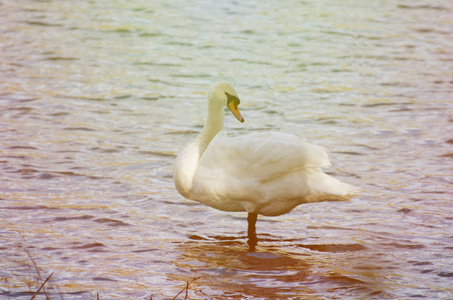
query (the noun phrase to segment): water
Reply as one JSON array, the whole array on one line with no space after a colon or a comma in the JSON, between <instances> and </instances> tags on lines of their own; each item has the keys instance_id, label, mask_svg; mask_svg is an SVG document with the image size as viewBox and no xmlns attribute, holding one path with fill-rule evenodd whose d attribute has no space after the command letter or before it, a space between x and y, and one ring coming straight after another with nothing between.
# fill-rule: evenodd
<instances>
[{"instance_id":1,"label":"water","mask_svg":"<svg viewBox=\"0 0 453 300\"><path fill-rule=\"evenodd\" d=\"M222 4L199 0L188 5L183 1L49 1L5 0L0 5L0 200L0 299L27 299L53 271L45 290L51 299L95 299L97 292L104 299L172 299L189 283L189 299L449 299L453 298L452 171L453 143L452 77L453 55L453 5L451 1L287 1L283 3L267 1L226 1ZM239 93L245 124L240 124L231 116L226 117L226 127L237 132L274 129L299 134L329 150L335 176L364 190L360 196L346 203L321 203L300 206L288 215L271 218L260 217L256 229L261 240L256 253L247 252L245 213L222 213L181 198L174 189L171 177L174 156L199 132L205 118L206 93L209 85L218 80L229 80Z\"/></svg>"}]
</instances>

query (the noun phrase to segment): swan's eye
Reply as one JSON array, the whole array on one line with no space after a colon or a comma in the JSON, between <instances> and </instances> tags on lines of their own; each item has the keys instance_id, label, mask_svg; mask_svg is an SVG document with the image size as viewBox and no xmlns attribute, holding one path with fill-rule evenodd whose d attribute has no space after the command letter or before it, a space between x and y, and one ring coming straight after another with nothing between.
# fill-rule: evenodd
<instances>
[{"instance_id":1,"label":"swan's eye","mask_svg":"<svg viewBox=\"0 0 453 300\"><path fill-rule=\"evenodd\" d=\"M232 102L234 103L234 107L237 108L240 103L240 102L239 98L226 92L225 93L228 99L227 102L228 105L231 101Z\"/></svg>"}]
</instances>

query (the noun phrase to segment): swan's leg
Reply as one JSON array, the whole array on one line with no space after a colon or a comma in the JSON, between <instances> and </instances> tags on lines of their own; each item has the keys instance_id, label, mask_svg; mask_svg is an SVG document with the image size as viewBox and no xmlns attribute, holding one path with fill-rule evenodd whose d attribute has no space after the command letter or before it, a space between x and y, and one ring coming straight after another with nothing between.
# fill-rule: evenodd
<instances>
[{"instance_id":1,"label":"swan's leg","mask_svg":"<svg viewBox=\"0 0 453 300\"><path fill-rule=\"evenodd\" d=\"M248 240L247 242L251 251L254 251L257 244L258 240L256 236L256 228L257 214L255 213L248 213L247 222L248 220Z\"/></svg>"}]
</instances>

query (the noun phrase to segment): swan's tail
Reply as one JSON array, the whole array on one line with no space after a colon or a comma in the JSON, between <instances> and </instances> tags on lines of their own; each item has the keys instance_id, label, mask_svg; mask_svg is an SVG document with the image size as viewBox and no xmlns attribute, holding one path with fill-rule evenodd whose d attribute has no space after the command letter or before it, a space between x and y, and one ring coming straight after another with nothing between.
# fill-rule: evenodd
<instances>
[{"instance_id":1,"label":"swan's tail","mask_svg":"<svg viewBox=\"0 0 453 300\"><path fill-rule=\"evenodd\" d=\"M344 201L348 200L356 195L360 192L360 189L348 184L341 181L331 176L321 172L314 175L316 176L311 176L309 185L311 191L310 195L307 200L309 199L309 202L332 201Z\"/></svg>"}]
</instances>

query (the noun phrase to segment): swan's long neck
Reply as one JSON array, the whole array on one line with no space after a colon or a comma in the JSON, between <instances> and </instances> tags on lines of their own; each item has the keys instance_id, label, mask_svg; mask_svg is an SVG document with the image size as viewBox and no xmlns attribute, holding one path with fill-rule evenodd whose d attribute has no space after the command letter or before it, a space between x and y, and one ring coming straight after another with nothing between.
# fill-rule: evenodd
<instances>
[{"instance_id":1,"label":"swan's long neck","mask_svg":"<svg viewBox=\"0 0 453 300\"><path fill-rule=\"evenodd\" d=\"M198 167L200 158L214 137L223 129L224 121L224 106L221 106L213 104L209 100L208 111L208 116L202 131L179 155L175 163L174 176L175 185L180 194L187 198L191 199L191 193L193 185L193 178Z\"/></svg>"},{"instance_id":2,"label":"swan's long neck","mask_svg":"<svg viewBox=\"0 0 453 300\"><path fill-rule=\"evenodd\" d=\"M202 131L198 137L200 144L200 157L213 138L223 129L224 123L224 107L222 106L216 105L209 102L208 109L208 116Z\"/></svg>"}]
</instances>

